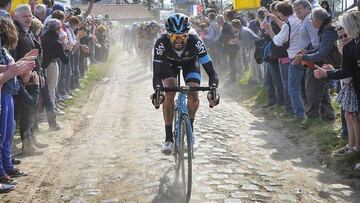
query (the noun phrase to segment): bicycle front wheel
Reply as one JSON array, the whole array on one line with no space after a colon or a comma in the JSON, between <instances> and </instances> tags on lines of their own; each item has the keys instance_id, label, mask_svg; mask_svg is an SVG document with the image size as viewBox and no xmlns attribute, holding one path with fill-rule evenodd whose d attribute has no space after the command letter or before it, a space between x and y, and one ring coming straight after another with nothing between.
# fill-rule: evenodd
<instances>
[{"instance_id":1,"label":"bicycle front wheel","mask_svg":"<svg viewBox=\"0 0 360 203\"><path fill-rule=\"evenodd\" d=\"M177 162L177 170L179 173L180 177L179 177L183 194L185 199L185 203L190 201L192 184L192 145L191 141L192 133L190 122L188 115L182 115L181 117L180 140L178 149Z\"/></svg>"}]
</instances>

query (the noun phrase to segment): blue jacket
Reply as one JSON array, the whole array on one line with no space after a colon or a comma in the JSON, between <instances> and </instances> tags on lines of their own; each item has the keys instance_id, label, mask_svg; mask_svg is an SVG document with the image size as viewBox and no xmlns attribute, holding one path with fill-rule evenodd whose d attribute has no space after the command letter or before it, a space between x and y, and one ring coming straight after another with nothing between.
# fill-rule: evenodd
<instances>
[{"instance_id":1,"label":"blue jacket","mask_svg":"<svg viewBox=\"0 0 360 203\"><path fill-rule=\"evenodd\" d=\"M319 47L309 51L309 53L304 55L302 59L307 60L313 62L322 62L326 57L330 55L333 50L336 49L336 42L338 37L337 33L335 29L331 24L332 18L330 17L326 20L325 20L319 29L318 33L319 39Z\"/></svg>"}]
</instances>

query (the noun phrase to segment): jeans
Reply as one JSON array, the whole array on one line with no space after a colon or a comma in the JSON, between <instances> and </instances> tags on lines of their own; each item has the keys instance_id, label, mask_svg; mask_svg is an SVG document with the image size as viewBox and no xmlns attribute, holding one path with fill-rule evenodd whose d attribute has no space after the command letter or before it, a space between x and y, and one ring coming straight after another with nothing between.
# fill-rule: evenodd
<instances>
[{"instance_id":1,"label":"jeans","mask_svg":"<svg viewBox=\"0 0 360 203\"><path fill-rule=\"evenodd\" d=\"M264 85L266 89L267 93L268 101L268 105L275 105L276 103L276 92L275 88L273 84L273 80L270 69L271 69L271 67L270 63L266 62L264 64Z\"/></svg>"},{"instance_id":2,"label":"jeans","mask_svg":"<svg viewBox=\"0 0 360 203\"><path fill-rule=\"evenodd\" d=\"M71 54L70 59L68 64L65 64L65 68L64 81L64 90L66 94L69 94L70 93L71 79L71 78L73 74L72 68L74 59L73 54L72 56Z\"/></svg>"},{"instance_id":3,"label":"jeans","mask_svg":"<svg viewBox=\"0 0 360 203\"><path fill-rule=\"evenodd\" d=\"M13 95L9 94L2 93L1 98L1 105L0 128L0 177L4 176L6 171L12 171L13 169L13 165L11 159L11 146L12 140L14 133L14 128L15 124L14 119L14 108Z\"/></svg>"},{"instance_id":4,"label":"jeans","mask_svg":"<svg viewBox=\"0 0 360 203\"><path fill-rule=\"evenodd\" d=\"M283 86L284 97L284 101L285 109L287 113L291 113L293 112L290 97L288 91L288 78L289 68L289 64L283 64L279 63L280 69L281 78Z\"/></svg>"},{"instance_id":5,"label":"jeans","mask_svg":"<svg viewBox=\"0 0 360 203\"><path fill-rule=\"evenodd\" d=\"M70 62L72 61L69 61L69 64L65 64L61 62L60 61L59 71L60 69L60 74L58 86L58 93L61 95L65 95L69 93L70 93L70 89L71 75L71 69Z\"/></svg>"},{"instance_id":6,"label":"jeans","mask_svg":"<svg viewBox=\"0 0 360 203\"><path fill-rule=\"evenodd\" d=\"M80 80L79 64L80 50L78 49L73 55L73 72L71 84L71 89L73 90L80 87L80 83L79 78Z\"/></svg>"},{"instance_id":7,"label":"jeans","mask_svg":"<svg viewBox=\"0 0 360 203\"><path fill-rule=\"evenodd\" d=\"M276 92L276 103L279 105L284 105L284 93L282 81L280 72L279 63L277 62L270 62L272 63L268 63L268 71L270 71L272 82L274 89Z\"/></svg>"},{"instance_id":8,"label":"jeans","mask_svg":"<svg viewBox=\"0 0 360 203\"><path fill-rule=\"evenodd\" d=\"M304 71L302 65L297 65L289 64L288 83L288 91L290 98L293 111L294 115L297 117L303 118L305 115L304 107L301 92L301 84Z\"/></svg>"}]
</instances>

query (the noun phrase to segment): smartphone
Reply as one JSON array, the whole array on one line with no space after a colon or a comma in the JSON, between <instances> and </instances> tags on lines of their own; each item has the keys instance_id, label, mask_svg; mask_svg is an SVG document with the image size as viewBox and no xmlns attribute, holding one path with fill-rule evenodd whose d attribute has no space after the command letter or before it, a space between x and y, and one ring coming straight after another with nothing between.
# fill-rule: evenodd
<instances>
[{"instance_id":1,"label":"smartphone","mask_svg":"<svg viewBox=\"0 0 360 203\"><path fill-rule=\"evenodd\" d=\"M266 22L270 24L272 21L271 17L267 16L265 18Z\"/></svg>"}]
</instances>

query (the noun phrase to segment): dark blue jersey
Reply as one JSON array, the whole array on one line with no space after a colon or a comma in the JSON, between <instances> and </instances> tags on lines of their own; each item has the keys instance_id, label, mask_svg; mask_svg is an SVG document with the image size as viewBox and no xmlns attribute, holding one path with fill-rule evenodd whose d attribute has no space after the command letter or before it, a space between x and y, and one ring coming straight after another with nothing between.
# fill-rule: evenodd
<instances>
[{"instance_id":1,"label":"dark blue jersey","mask_svg":"<svg viewBox=\"0 0 360 203\"><path fill-rule=\"evenodd\" d=\"M201 39L198 36L190 34L186 44L182 52L177 53L172 47L170 40L166 34L162 34L157 40L155 44L154 50L153 69L153 85L154 89L157 85L163 86L162 85L160 74L162 68L171 68L166 65L171 64L174 66L182 66L186 69L186 65L195 62L200 62L207 73L209 77L209 85L215 84L218 85L218 77L214 69L212 61L210 57L207 53L205 45Z\"/></svg>"}]
</instances>

